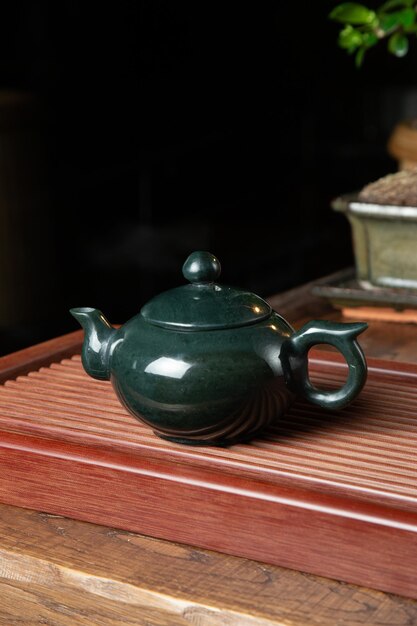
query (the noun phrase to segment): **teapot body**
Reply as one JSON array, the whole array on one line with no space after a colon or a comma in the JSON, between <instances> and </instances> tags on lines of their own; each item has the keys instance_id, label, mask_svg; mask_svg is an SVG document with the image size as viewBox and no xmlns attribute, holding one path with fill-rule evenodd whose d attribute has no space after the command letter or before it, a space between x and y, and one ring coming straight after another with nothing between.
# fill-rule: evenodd
<instances>
[{"instance_id":1,"label":"teapot body","mask_svg":"<svg viewBox=\"0 0 417 626\"><path fill-rule=\"evenodd\" d=\"M139 314L117 331L110 360L110 379L121 402L133 415L150 426L158 436L183 443L222 445L248 440L275 420L287 410L294 396L285 382L280 356L282 343L295 332L282 317L273 312L268 319L245 327L195 332L167 330L149 324Z\"/></svg>"}]
</instances>

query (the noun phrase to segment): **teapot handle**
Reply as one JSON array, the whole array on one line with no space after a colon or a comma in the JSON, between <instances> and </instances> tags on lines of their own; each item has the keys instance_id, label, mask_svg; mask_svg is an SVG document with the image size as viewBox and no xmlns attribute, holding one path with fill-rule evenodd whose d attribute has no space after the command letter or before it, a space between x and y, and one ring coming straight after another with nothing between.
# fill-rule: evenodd
<instances>
[{"instance_id":1,"label":"teapot handle","mask_svg":"<svg viewBox=\"0 0 417 626\"><path fill-rule=\"evenodd\" d=\"M367 375L367 366L363 351L356 340L357 336L367 328L367 323L340 323L329 321L310 321L286 340L282 346L280 356L286 382L293 391L315 404L330 409L337 409L342 408L348 404L359 394L365 383ZM335 391L327 391L318 389L311 384L308 372L308 351L316 344L328 344L337 348L345 358L349 369L347 380L343 387Z\"/></svg>"}]
</instances>

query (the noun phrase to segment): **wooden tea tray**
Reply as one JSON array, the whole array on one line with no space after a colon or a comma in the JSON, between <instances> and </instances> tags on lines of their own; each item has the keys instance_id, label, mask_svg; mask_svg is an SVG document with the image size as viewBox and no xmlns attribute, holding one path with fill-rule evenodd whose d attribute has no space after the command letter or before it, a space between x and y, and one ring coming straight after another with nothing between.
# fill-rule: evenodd
<instances>
[{"instance_id":1,"label":"wooden tea tray","mask_svg":"<svg viewBox=\"0 0 417 626\"><path fill-rule=\"evenodd\" d=\"M0 374L4 382L0 387L0 502L79 519L309 572L417 598L417 365L369 359L369 380L360 397L347 409L329 413L298 401L285 418L252 443L223 448L181 446L161 440L127 413L120 405L109 382L94 381L83 372L78 354L83 333L78 332L0 359ZM337 354L315 351L311 359L311 375L318 384L340 385L345 377L345 366Z\"/></svg>"}]
</instances>

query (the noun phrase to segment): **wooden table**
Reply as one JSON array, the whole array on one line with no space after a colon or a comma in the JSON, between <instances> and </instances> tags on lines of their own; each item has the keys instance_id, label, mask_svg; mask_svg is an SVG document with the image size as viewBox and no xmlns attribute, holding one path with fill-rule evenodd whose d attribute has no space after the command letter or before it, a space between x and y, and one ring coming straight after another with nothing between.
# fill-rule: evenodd
<instances>
[{"instance_id":1,"label":"wooden table","mask_svg":"<svg viewBox=\"0 0 417 626\"><path fill-rule=\"evenodd\" d=\"M0 624L47 624L51 626L106 625L234 626L259 625L299 626L303 625L356 626L362 624L417 625L417 603L409 599L249 560L151 538L128 532L0 504ZM367 355L417 363L417 326L373 322L360 341ZM340 313L331 309L325 301L311 296L311 284L270 298L271 305L298 329L307 319L340 319ZM24 351L28 369L35 369L38 362L44 362L48 343ZM1 364L6 379L16 374L16 363L21 361L21 354L3 357ZM59 339L63 357L71 349L78 332Z\"/></svg>"}]
</instances>

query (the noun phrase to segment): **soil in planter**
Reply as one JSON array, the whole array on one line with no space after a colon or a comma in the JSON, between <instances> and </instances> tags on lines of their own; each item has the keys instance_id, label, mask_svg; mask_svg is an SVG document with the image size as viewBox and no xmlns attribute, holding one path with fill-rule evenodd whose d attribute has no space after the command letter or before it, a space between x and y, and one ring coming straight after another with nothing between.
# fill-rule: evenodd
<instances>
[{"instance_id":1,"label":"soil in planter","mask_svg":"<svg viewBox=\"0 0 417 626\"><path fill-rule=\"evenodd\" d=\"M413 206L417 207L417 168L401 171L387 175L373 182L366 185L359 193L359 200L363 202L386 205L405 206Z\"/></svg>"}]
</instances>

